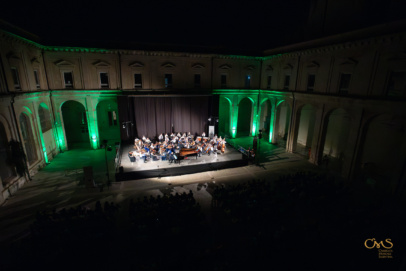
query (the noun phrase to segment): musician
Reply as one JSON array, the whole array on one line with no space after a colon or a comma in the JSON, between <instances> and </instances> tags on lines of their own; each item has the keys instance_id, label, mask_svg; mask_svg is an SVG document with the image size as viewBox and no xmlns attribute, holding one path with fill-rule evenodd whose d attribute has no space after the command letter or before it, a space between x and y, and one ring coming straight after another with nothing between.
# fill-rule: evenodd
<instances>
[{"instance_id":1,"label":"musician","mask_svg":"<svg viewBox=\"0 0 406 271\"><path fill-rule=\"evenodd\" d=\"M133 152L131 150L128 154L130 161L133 165L134 162L136 162L136 158Z\"/></svg>"},{"instance_id":2,"label":"musician","mask_svg":"<svg viewBox=\"0 0 406 271\"><path fill-rule=\"evenodd\" d=\"M202 134L202 137L206 137L206 135L204 131Z\"/></svg>"},{"instance_id":3,"label":"musician","mask_svg":"<svg viewBox=\"0 0 406 271\"><path fill-rule=\"evenodd\" d=\"M144 141L145 143L146 139L145 134L144 136L143 134L142 141Z\"/></svg>"},{"instance_id":4,"label":"musician","mask_svg":"<svg viewBox=\"0 0 406 271\"><path fill-rule=\"evenodd\" d=\"M179 131L176 136L179 138L181 137L181 135Z\"/></svg>"},{"instance_id":5,"label":"musician","mask_svg":"<svg viewBox=\"0 0 406 271\"><path fill-rule=\"evenodd\" d=\"M173 149L168 149L167 153L168 155L167 154L169 162L170 163L172 163L175 159L174 154L175 156L174 151L174 149L172 148Z\"/></svg>"},{"instance_id":6,"label":"musician","mask_svg":"<svg viewBox=\"0 0 406 271\"><path fill-rule=\"evenodd\" d=\"M163 134L160 134L158 138L159 142L162 142L163 140Z\"/></svg>"}]
</instances>

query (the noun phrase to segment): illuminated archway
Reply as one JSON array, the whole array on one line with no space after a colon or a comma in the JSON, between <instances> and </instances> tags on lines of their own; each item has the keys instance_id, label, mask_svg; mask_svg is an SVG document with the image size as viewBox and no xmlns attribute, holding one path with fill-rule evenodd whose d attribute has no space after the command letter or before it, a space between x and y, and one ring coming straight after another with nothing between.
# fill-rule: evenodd
<instances>
[{"instance_id":1,"label":"illuminated archway","mask_svg":"<svg viewBox=\"0 0 406 271\"><path fill-rule=\"evenodd\" d=\"M64 103L61 108L63 121L67 144L69 149L76 148L85 148L89 147L89 135L86 110L84 106L80 102L70 100Z\"/></svg>"},{"instance_id":2,"label":"illuminated archway","mask_svg":"<svg viewBox=\"0 0 406 271\"><path fill-rule=\"evenodd\" d=\"M99 137L101 141L105 140L118 141L120 140L120 129L118 115L118 107L116 101L112 100L105 100L98 103L96 108L97 112L97 122Z\"/></svg>"},{"instance_id":3,"label":"illuminated archway","mask_svg":"<svg viewBox=\"0 0 406 271\"><path fill-rule=\"evenodd\" d=\"M231 136L230 132L231 122L231 104L232 104L229 98L225 97L220 97L219 106L219 135L224 137L225 136Z\"/></svg>"},{"instance_id":4,"label":"illuminated archway","mask_svg":"<svg viewBox=\"0 0 406 271\"><path fill-rule=\"evenodd\" d=\"M239 104L238 112L237 131L237 137L245 136L249 136L251 132L252 125L252 121L253 115L252 117L253 109L253 102L250 98L246 97L241 100Z\"/></svg>"}]
</instances>

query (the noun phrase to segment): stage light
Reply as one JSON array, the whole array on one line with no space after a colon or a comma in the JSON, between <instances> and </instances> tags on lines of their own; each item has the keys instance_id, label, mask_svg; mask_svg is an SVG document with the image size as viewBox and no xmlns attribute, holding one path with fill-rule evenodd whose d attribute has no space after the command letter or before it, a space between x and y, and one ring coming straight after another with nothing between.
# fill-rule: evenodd
<instances>
[{"instance_id":1,"label":"stage light","mask_svg":"<svg viewBox=\"0 0 406 271\"><path fill-rule=\"evenodd\" d=\"M123 125L123 129L125 129L126 128L124 123Z\"/></svg>"},{"instance_id":2,"label":"stage light","mask_svg":"<svg viewBox=\"0 0 406 271\"><path fill-rule=\"evenodd\" d=\"M207 119L209 120L207 121L211 121L211 117Z\"/></svg>"}]
</instances>

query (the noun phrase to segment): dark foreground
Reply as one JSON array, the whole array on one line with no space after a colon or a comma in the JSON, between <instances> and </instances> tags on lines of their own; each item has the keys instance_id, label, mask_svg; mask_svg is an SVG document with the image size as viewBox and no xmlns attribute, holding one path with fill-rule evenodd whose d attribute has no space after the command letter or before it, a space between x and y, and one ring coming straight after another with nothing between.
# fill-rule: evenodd
<instances>
[{"instance_id":1,"label":"dark foreground","mask_svg":"<svg viewBox=\"0 0 406 271\"><path fill-rule=\"evenodd\" d=\"M212 192L212 208L204 213L194 198L192 192L188 193L144 198L118 205L112 203L98 204L91 210L79 207L59 211L47 210L37 213L36 220L31 226L31 234L19 242L3 248L0 270L143 270L406 270L406 244L404 202L397 198L382 194L368 186L346 186L336 183L334 179L312 173L299 173L273 181L267 180L255 181L229 186L216 186Z\"/></svg>"}]
</instances>

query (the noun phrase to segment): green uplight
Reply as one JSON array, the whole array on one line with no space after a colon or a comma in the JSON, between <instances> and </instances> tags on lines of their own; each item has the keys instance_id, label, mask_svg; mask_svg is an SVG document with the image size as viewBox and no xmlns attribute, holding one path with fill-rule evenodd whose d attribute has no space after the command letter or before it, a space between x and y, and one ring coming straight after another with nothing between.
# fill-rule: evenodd
<instances>
[{"instance_id":1,"label":"green uplight","mask_svg":"<svg viewBox=\"0 0 406 271\"><path fill-rule=\"evenodd\" d=\"M91 144L93 149L97 149L98 147L98 141L96 135L92 135L91 139L92 137L92 142Z\"/></svg>"}]
</instances>

